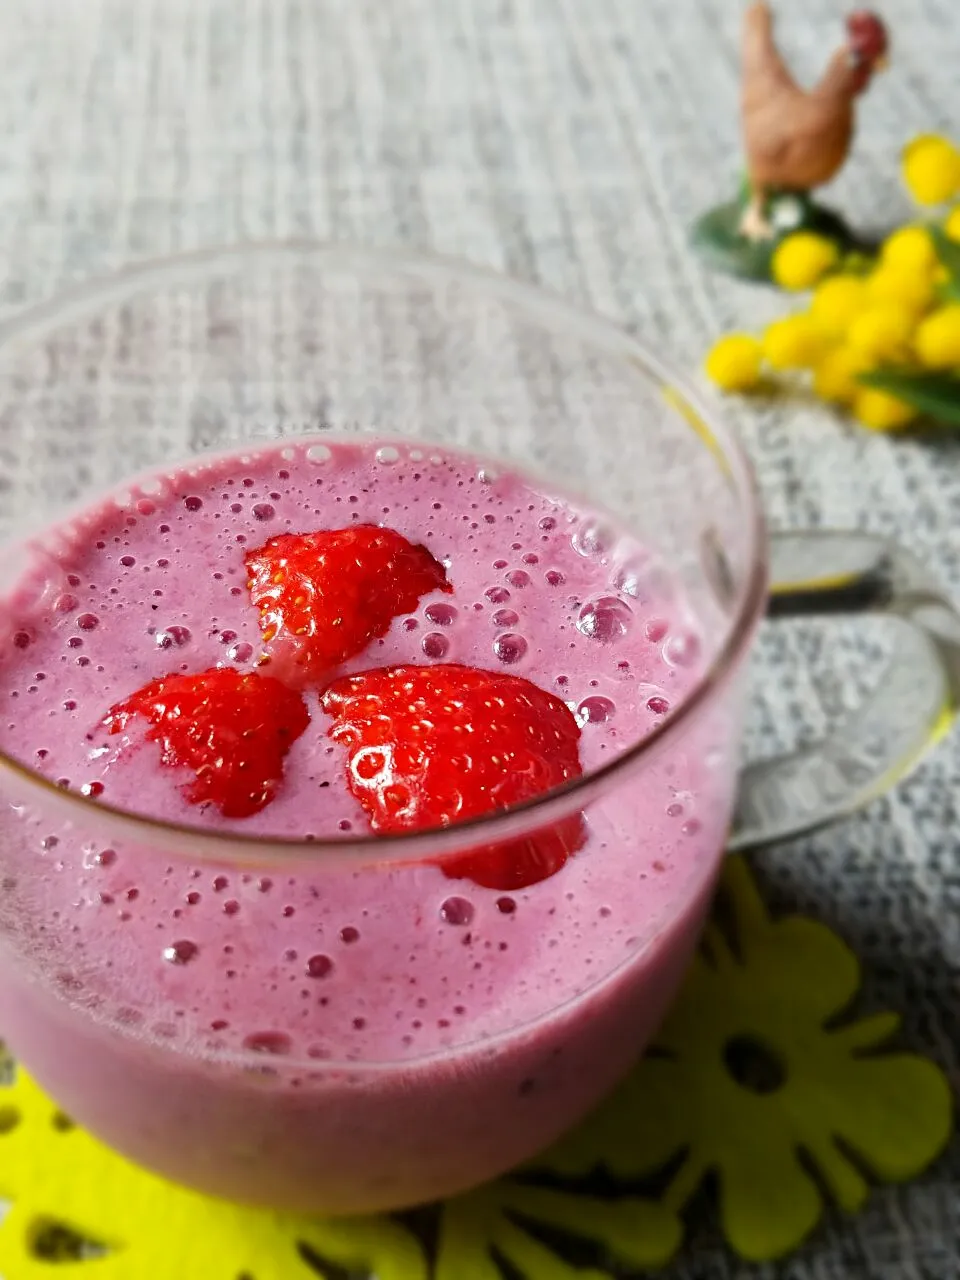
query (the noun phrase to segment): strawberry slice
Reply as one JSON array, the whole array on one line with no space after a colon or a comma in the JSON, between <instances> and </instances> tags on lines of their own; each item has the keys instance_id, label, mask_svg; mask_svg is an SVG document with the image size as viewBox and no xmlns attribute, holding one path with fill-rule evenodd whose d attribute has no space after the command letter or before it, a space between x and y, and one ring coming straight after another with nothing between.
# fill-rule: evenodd
<instances>
[{"instance_id":1,"label":"strawberry slice","mask_svg":"<svg viewBox=\"0 0 960 1280\"><path fill-rule=\"evenodd\" d=\"M154 681L111 709L102 722L112 735L123 731L131 719L138 716L147 721L146 739L160 743L162 764L191 771L195 777L181 788L190 804L214 804L225 817L243 818L258 812L274 798L282 779L284 756L310 722L303 697L271 677L224 668L215 668L196 674L174 674Z\"/></svg>"},{"instance_id":2,"label":"strawberry slice","mask_svg":"<svg viewBox=\"0 0 960 1280\"><path fill-rule=\"evenodd\" d=\"M387 632L395 616L413 610L422 596L434 590L452 591L443 566L422 545L414 545L394 530L367 524L306 534L280 534L245 555L252 601L260 611L260 625L277 673L290 682L304 685L316 682Z\"/></svg>"},{"instance_id":3,"label":"strawberry slice","mask_svg":"<svg viewBox=\"0 0 960 1280\"><path fill-rule=\"evenodd\" d=\"M323 692L320 706L335 719L328 735L348 749L347 784L365 810L375 833L386 834L443 826L525 801L581 774L578 744L581 731L566 704L523 678L454 664L427 667L397 666L341 678ZM443 871L452 878L467 878L482 886L503 890L520 889L553 875L584 842L584 827L580 814L528 836L478 848L440 861Z\"/></svg>"}]
</instances>

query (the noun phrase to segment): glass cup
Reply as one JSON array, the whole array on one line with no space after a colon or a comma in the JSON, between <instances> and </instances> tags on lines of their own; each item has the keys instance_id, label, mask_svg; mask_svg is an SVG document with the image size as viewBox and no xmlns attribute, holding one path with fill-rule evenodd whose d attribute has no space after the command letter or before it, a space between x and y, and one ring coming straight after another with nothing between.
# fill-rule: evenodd
<instances>
[{"instance_id":1,"label":"glass cup","mask_svg":"<svg viewBox=\"0 0 960 1280\"><path fill-rule=\"evenodd\" d=\"M595 1104L643 1050L676 990L703 923L723 851L807 830L860 806L903 774L951 720L960 690L960 623L923 570L904 551L862 533L795 533L767 539L746 457L723 423L659 356L612 325L531 288L457 263L346 247L293 242L200 253L136 268L28 311L0 326L0 481L5 589L49 546L45 528L114 485L121 506L144 492L128 478L208 452L261 449L278 440L322 455L328 438L390 437L429 464L432 447L490 457L580 500L632 534L648 553L614 582L624 600L656 589L658 573L680 584L705 649L705 671L683 703L646 736L582 779L509 811L411 836L272 841L149 820L53 785L10 756L0 756L0 1027L21 1061L75 1119L137 1161L216 1195L283 1208L342 1213L391 1209L458 1192L534 1155ZM281 941L279 920L303 921L309 896L349 893L369 933L421 947L394 902L418 900L432 921L456 886L427 864L550 826L577 812L616 838L590 861L590 910L562 875L517 894L510 920L489 892L472 894L474 918L432 928L424 958L435 973L460 974L466 956L506 935L521 960L489 983L483 1019L452 1015L438 1047L342 1052L290 1049L283 1026L236 1047L219 1024L185 1030L196 971L148 964L130 950L130 908L101 912L96 952L61 967L72 912L102 909L104 883L152 884L157 898L230 884L245 906L230 936L254 966ZM822 741L743 768L739 758L745 658L764 610L774 615L881 612L897 622L894 657L871 697ZM402 957L345 993L415 1027L417 1006ZM625 847L635 850L636 876L622 876ZM269 1001L269 976L259 969L258 999ZM594 919L607 874L612 901Z\"/></svg>"}]
</instances>

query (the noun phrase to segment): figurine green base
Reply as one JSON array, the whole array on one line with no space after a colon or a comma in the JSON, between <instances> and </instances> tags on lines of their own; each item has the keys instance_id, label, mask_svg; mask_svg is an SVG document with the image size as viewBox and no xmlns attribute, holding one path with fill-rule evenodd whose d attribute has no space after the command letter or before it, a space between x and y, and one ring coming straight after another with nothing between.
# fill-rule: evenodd
<instances>
[{"instance_id":1,"label":"figurine green base","mask_svg":"<svg viewBox=\"0 0 960 1280\"><path fill-rule=\"evenodd\" d=\"M773 230L773 236L763 240L750 240L740 230L748 199L748 191L744 183L738 198L708 210L693 224L690 234L691 246L712 269L749 281L772 283L771 260L776 247L787 236L798 231L811 231L834 241L843 254L860 251L869 253L871 247L855 234L840 215L814 201L808 193L785 191L770 194L766 205L765 216Z\"/></svg>"}]
</instances>

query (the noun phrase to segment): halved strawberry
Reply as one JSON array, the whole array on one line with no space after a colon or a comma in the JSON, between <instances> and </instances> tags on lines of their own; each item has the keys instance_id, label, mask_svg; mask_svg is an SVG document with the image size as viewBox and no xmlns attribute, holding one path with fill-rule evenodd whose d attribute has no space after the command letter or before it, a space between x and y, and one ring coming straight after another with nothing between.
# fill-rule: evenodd
<instances>
[{"instance_id":1,"label":"halved strawberry","mask_svg":"<svg viewBox=\"0 0 960 1280\"><path fill-rule=\"evenodd\" d=\"M213 804L227 817L248 817L272 801L282 779L284 756L310 722L303 697L271 677L221 667L194 674L177 674L157 679L112 708L101 723L113 734L121 732L133 717L142 717L148 724L146 739L160 743L162 764L190 771L195 776L181 788L190 804Z\"/></svg>"},{"instance_id":2,"label":"halved strawberry","mask_svg":"<svg viewBox=\"0 0 960 1280\"><path fill-rule=\"evenodd\" d=\"M346 780L368 815L373 831L383 834L444 826L528 800L582 773L578 744L581 730L565 703L521 677L451 664L422 667L400 665L336 680L321 696L321 706L335 721L328 734L349 750ZM468 878L481 885L502 890L522 888L553 875L584 842L584 828L579 814L529 836L476 848L440 863L447 876Z\"/></svg>"},{"instance_id":3,"label":"halved strawberry","mask_svg":"<svg viewBox=\"0 0 960 1280\"><path fill-rule=\"evenodd\" d=\"M434 590L452 591L443 566L422 545L414 545L394 530L367 524L306 534L280 534L245 555L252 601L260 611L260 623L270 656L282 678L302 685L317 682L346 660L361 652L370 641L386 634L394 617L414 609L422 596Z\"/></svg>"}]
</instances>

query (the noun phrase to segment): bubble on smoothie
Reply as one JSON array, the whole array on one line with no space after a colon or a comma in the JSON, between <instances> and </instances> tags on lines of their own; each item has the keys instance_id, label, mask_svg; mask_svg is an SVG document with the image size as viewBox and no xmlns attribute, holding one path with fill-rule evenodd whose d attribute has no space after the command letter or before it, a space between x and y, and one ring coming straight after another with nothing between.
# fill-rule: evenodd
<instances>
[{"instance_id":1,"label":"bubble on smoothie","mask_svg":"<svg viewBox=\"0 0 960 1280\"><path fill-rule=\"evenodd\" d=\"M96 629L100 625L100 620L97 615L90 612L86 612L78 616L76 622L79 629L88 631Z\"/></svg>"},{"instance_id":2,"label":"bubble on smoothie","mask_svg":"<svg viewBox=\"0 0 960 1280\"><path fill-rule=\"evenodd\" d=\"M579 523L571 536L571 542L575 551L584 558L602 558L611 550L615 542L615 534L610 525L596 517L589 517Z\"/></svg>"},{"instance_id":3,"label":"bubble on smoothie","mask_svg":"<svg viewBox=\"0 0 960 1280\"><path fill-rule=\"evenodd\" d=\"M421 643L422 650L427 657L436 660L442 659L449 651L449 640L441 634L436 632L431 632L424 636Z\"/></svg>"},{"instance_id":4,"label":"bubble on smoothie","mask_svg":"<svg viewBox=\"0 0 960 1280\"><path fill-rule=\"evenodd\" d=\"M332 973L334 966L332 959L326 954L314 954L308 958L305 968L307 976L314 979L322 979L327 977Z\"/></svg>"},{"instance_id":5,"label":"bubble on smoothie","mask_svg":"<svg viewBox=\"0 0 960 1280\"><path fill-rule=\"evenodd\" d=\"M198 495L189 495L183 499L183 504L186 509L191 512L199 511L203 506L203 499Z\"/></svg>"},{"instance_id":6,"label":"bubble on smoothie","mask_svg":"<svg viewBox=\"0 0 960 1280\"><path fill-rule=\"evenodd\" d=\"M646 602L656 599L661 599L666 589L666 583L662 570L656 562L649 557L631 557L618 567L613 577L613 586L620 592L632 598Z\"/></svg>"},{"instance_id":7,"label":"bubble on smoothie","mask_svg":"<svg viewBox=\"0 0 960 1280\"><path fill-rule=\"evenodd\" d=\"M504 628L515 626L519 620L519 615L514 611L510 609L503 609L497 611L493 616L492 621L496 626Z\"/></svg>"},{"instance_id":8,"label":"bubble on smoothie","mask_svg":"<svg viewBox=\"0 0 960 1280\"><path fill-rule=\"evenodd\" d=\"M195 942L185 939L180 939L170 944L164 948L162 953L163 959L169 963L180 965L188 964L196 958L199 953L199 947Z\"/></svg>"},{"instance_id":9,"label":"bubble on smoothie","mask_svg":"<svg viewBox=\"0 0 960 1280\"><path fill-rule=\"evenodd\" d=\"M659 618L652 618L646 622L644 629L644 633L647 639L652 643L660 643L668 633L669 625L665 619Z\"/></svg>"},{"instance_id":10,"label":"bubble on smoothie","mask_svg":"<svg viewBox=\"0 0 960 1280\"><path fill-rule=\"evenodd\" d=\"M581 725L592 724L603 724L612 718L616 710L616 704L610 699L602 695L591 695L581 701L578 706L576 714L578 721Z\"/></svg>"},{"instance_id":11,"label":"bubble on smoothie","mask_svg":"<svg viewBox=\"0 0 960 1280\"><path fill-rule=\"evenodd\" d=\"M262 1031L249 1034L243 1041L243 1047L249 1051L262 1054L278 1056L288 1055L292 1049L292 1040L288 1034L278 1031Z\"/></svg>"},{"instance_id":12,"label":"bubble on smoothie","mask_svg":"<svg viewBox=\"0 0 960 1280\"><path fill-rule=\"evenodd\" d=\"M633 613L626 603L613 596L603 596L585 603L581 608L576 621L577 629L585 636L605 644L613 643L623 638L630 630L633 620Z\"/></svg>"},{"instance_id":13,"label":"bubble on smoothie","mask_svg":"<svg viewBox=\"0 0 960 1280\"><path fill-rule=\"evenodd\" d=\"M375 455L377 462L386 465L392 465L399 461L400 457L399 450L393 446L387 445L378 449Z\"/></svg>"},{"instance_id":14,"label":"bubble on smoothie","mask_svg":"<svg viewBox=\"0 0 960 1280\"><path fill-rule=\"evenodd\" d=\"M493 468L489 466L482 466L477 473L477 478L482 485L491 485L499 479L499 473Z\"/></svg>"},{"instance_id":15,"label":"bubble on smoothie","mask_svg":"<svg viewBox=\"0 0 960 1280\"><path fill-rule=\"evenodd\" d=\"M496 901L497 908L500 913L506 915L513 915L516 911L517 905L515 899L509 896L501 896Z\"/></svg>"},{"instance_id":16,"label":"bubble on smoothie","mask_svg":"<svg viewBox=\"0 0 960 1280\"><path fill-rule=\"evenodd\" d=\"M328 462L332 456L332 451L327 445L321 444L312 444L306 450L305 456L309 462L316 464L320 464Z\"/></svg>"},{"instance_id":17,"label":"bubble on smoothie","mask_svg":"<svg viewBox=\"0 0 960 1280\"><path fill-rule=\"evenodd\" d=\"M233 661L240 663L245 663L251 660L254 652L252 645L245 641L242 641L232 645L228 650L227 656Z\"/></svg>"},{"instance_id":18,"label":"bubble on smoothie","mask_svg":"<svg viewBox=\"0 0 960 1280\"><path fill-rule=\"evenodd\" d=\"M442 902L439 909L440 918L447 924L464 928L472 922L475 912L473 904L466 898L459 896L451 896Z\"/></svg>"},{"instance_id":19,"label":"bubble on smoothie","mask_svg":"<svg viewBox=\"0 0 960 1280\"><path fill-rule=\"evenodd\" d=\"M523 635L513 632L506 632L497 636L493 643L493 649L498 660L505 664L510 665L517 663L523 658L528 649L528 643Z\"/></svg>"},{"instance_id":20,"label":"bubble on smoothie","mask_svg":"<svg viewBox=\"0 0 960 1280\"><path fill-rule=\"evenodd\" d=\"M523 570L513 570L507 576L507 582L515 588L522 589L528 586L530 582L530 575Z\"/></svg>"},{"instance_id":21,"label":"bubble on smoothie","mask_svg":"<svg viewBox=\"0 0 960 1280\"><path fill-rule=\"evenodd\" d=\"M695 665L700 655L700 641L692 632L682 632L671 636L665 642L662 649L663 658L669 665L677 667L689 667Z\"/></svg>"},{"instance_id":22,"label":"bubble on smoothie","mask_svg":"<svg viewBox=\"0 0 960 1280\"><path fill-rule=\"evenodd\" d=\"M252 511L255 519L261 522L265 522L273 519L276 514L274 506L269 503L258 503L253 506Z\"/></svg>"},{"instance_id":23,"label":"bubble on smoothie","mask_svg":"<svg viewBox=\"0 0 960 1280\"><path fill-rule=\"evenodd\" d=\"M491 603L498 604L503 604L510 600L511 594L507 588L499 586L495 586L488 588L485 592L485 596Z\"/></svg>"},{"instance_id":24,"label":"bubble on smoothie","mask_svg":"<svg viewBox=\"0 0 960 1280\"><path fill-rule=\"evenodd\" d=\"M433 602L425 608L425 615L428 620L438 626L445 627L452 625L458 615L458 611L455 606L442 602Z\"/></svg>"},{"instance_id":25,"label":"bubble on smoothie","mask_svg":"<svg viewBox=\"0 0 960 1280\"><path fill-rule=\"evenodd\" d=\"M655 695L649 697L646 702L647 709L653 714L657 716L662 716L667 714L670 708L670 704L667 698L661 695Z\"/></svg>"},{"instance_id":26,"label":"bubble on smoothie","mask_svg":"<svg viewBox=\"0 0 960 1280\"><path fill-rule=\"evenodd\" d=\"M166 650L176 647L184 647L190 642L192 635L188 627L180 625L174 625L157 631L154 637L154 642L157 648Z\"/></svg>"},{"instance_id":27,"label":"bubble on smoothie","mask_svg":"<svg viewBox=\"0 0 960 1280\"><path fill-rule=\"evenodd\" d=\"M345 926L340 930L339 935L340 940L345 944L350 945L356 942L360 939L360 931L354 926Z\"/></svg>"}]
</instances>

